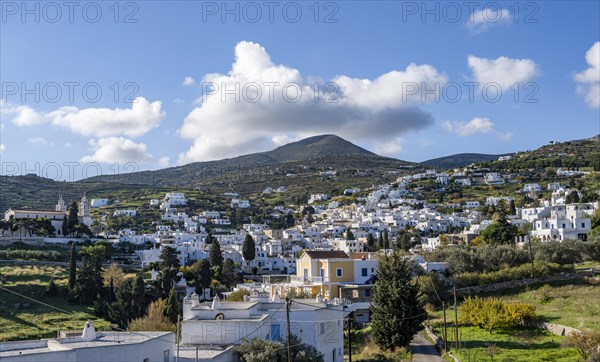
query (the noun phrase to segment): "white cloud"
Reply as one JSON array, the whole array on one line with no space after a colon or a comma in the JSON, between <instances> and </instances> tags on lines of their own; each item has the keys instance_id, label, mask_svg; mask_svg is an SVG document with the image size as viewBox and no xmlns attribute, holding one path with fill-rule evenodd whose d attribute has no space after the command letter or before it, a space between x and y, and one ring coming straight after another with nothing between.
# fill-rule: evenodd
<instances>
[{"instance_id":1,"label":"white cloud","mask_svg":"<svg viewBox=\"0 0 600 362\"><path fill-rule=\"evenodd\" d=\"M271 138L274 145L280 146L293 142L300 140L298 139L300 138L291 136L285 135L276 135Z\"/></svg>"},{"instance_id":2,"label":"white cloud","mask_svg":"<svg viewBox=\"0 0 600 362\"><path fill-rule=\"evenodd\" d=\"M6 150L6 146L4 144L0 144L0 154L4 152Z\"/></svg>"},{"instance_id":3,"label":"white cloud","mask_svg":"<svg viewBox=\"0 0 600 362\"><path fill-rule=\"evenodd\" d=\"M35 138L31 138L27 139L27 142L34 144L40 144L44 145L49 144L53 144L49 142L44 138L42 137L33 137Z\"/></svg>"},{"instance_id":4,"label":"white cloud","mask_svg":"<svg viewBox=\"0 0 600 362\"><path fill-rule=\"evenodd\" d=\"M286 65L278 65L273 62L265 49L258 44L244 41L235 46L235 61L227 74L206 74L202 80L204 92L201 104L189 113L179 131L180 137L194 141L190 149L179 155L179 163L217 159L268 149L288 141L323 133L334 133L352 140L388 142L409 131L421 129L433 123L432 116L417 107L422 101L422 93L427 89L434 89L436 84L444 85L448 78L429 65L408 65L405 70L388 72L372 80L337 76L329 83L319 83L318 89L309 79L317 79L302 76L300 71ZM205 85L210 82L219 88L208 92ZM223 92L223 88L237 91L237 96ZM434 97L429 97L426 101L434 101Z\"/></svg>"},{"instance_id":5,"label":"white cloud","mask_svg":"<svg viewBox=\"0 0 600 362\"><path fill-rule=\"evenodd\" d=\"M600 108L600 42L596 42L586 53L586 61L589 66L589 68L575 75L575 79L578 84L577 89L578 93L583 94L586 102L592 108Z\"/></svg>"},{"instance_id":6,"label":"white cloud","mask_svg":"<svg viewBox=\"0 0 600 362\"><path fill-rule=\"evenodd\" d=\"M537 65L532 59L514 59L503 56L496 59L479 58L469 54L468 59L468 64L473 74L474 79L482 86L486 84L496 83L504 90L517 83L527 83L540 73Z\"/></svg>"},{"instance_id":7,"label":"white cloud","mask_svg":"<svg viewBox=\"0 0 600 362\"><path fill-rule=\"evenodd\" d=\"M182 84L184 86L190 86L195 85L195 79L190 76L186 76L183 81Z\"/></svg>"},{"instance_id":8,"label":"white cloud","mask_svg":"<svg viewBox=\"0 0 600 362\"><path fill-rule=\"evenodd\" d=\"M143 143L136 143L130 139L119 137L109 137L89 141L90 148L94 151L94 155L85 156L80 160L83 162L92 162L109 163L120 162L124 163L129 162L142 162L151 160L152 156L147 153L147 145Z\"/></svg>"},{"instance_id":9,"label":"white cloud","mask_svg":"<svg viewBox=\"0 0 600 362\"><path fill-rule=\"evenodd\" d=\"M500 140L507 141L511 139L513 135L509 132L503 132L498 130L493 122L488 118L481 118L477 117L468 122L454 121L447 121L442 124L442 126L447 132L455 134L461 137L466 137L478 134L495 134Z\"/></svg>"},{"instance_id":10,"label":"white cloud","mask_svg":"<svg viewBox=\"0 0 600 362\"><path fill-rule=\"evenodd\" d=\"M164 168L169 167L170 157L166 156L162 156L164 157L160 157L158 161L158 165L162 168Z\"/></svg>"},{"instance_id":11,"label":"white cloud","mask_svg":"<svg viewBox=\"0 0 600 362\"><path fill-rule=\"evenodd\" d=\"M69 148L73 147L73 144L69 142L66 142L64 145L65 148Z\"/></svg>"},{"instance_id":12,"label":"white cloud","mask_svg":"<svg viewBox=\"0 0 600 362\"><path fill-rule=\"evenodd\" d=\"M500 9L502 8L495 9L491 7L485 7L482 9L477 9L470 15L469 19L465 25L471 33L478 34L483 32L496 25L509 24L511 23L513 19L510 13L507 9Z\"/></svg>"},{"instance_id":13,"label":"white cloud","mask_svg":"<svg viewBox=\"0 0 600 362\"><path fill-rule=\"evenodd\" d=\"M374 152L380 155L388 156L393 157L397 156L402 150L402 145L403 139L399 137L394 139L382 142L375 143L375 147Z\"/></svg>"},{"instance_id":14,"label":"white cloud","mask_svg":"<svg viewBox=\"0 0 600 362\"><path fill-rule=\"evenodd\" d=\"M16 115L11 121L20 126L28 126L45 123L65 127L76 133L87 136L105 137L123 135L134 137L143 135L159 125L166 113L161 110L161 101L150 103L142 97L138 97L129 109L117 108L113 109L105 108L86 108L82 109L72 106L66 106L50 112L38 112L27 106L14 107L9 105L2 109L3 113Z\"/></svg>"},{"instance_id":15,"label":"white cloud","mask_svg":"<svg viewBox=\"0 0 600 362\"><path fill-rule=\"evenodd\" d=\"M19 126L29 126L41 124L45 123L46 121L40 114L30 107L25 105L23 106L15 106L9 103L1 102L0 110L0 114L7 115L15 115L15 117L11 119L13 123Z\"/></svg>"}]
</instances>

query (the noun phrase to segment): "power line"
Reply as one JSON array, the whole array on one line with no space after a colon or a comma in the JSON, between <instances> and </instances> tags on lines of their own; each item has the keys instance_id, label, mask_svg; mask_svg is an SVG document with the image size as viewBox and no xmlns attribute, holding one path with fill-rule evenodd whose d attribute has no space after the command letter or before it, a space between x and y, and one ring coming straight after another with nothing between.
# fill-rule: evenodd
<instances>
[{"instance_id":1,"label":"power line","mask_svg":"<svg viewBox=\"0 0 600 362\"><path fill-rule=\"evenodd\" d=\"M4 287L0 286L0 289L11 293L39 304L41 304L48 307L59 311L66 314L75 314L72 312L70 312L62 309L43 302L16 292Z\"/></svg>"}]
</instances>

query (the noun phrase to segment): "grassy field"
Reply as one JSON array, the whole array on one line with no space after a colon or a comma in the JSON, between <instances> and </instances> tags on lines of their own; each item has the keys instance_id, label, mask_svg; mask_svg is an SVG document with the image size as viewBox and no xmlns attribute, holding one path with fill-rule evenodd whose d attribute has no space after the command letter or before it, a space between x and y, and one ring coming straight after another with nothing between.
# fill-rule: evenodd
<instances>
[{"instance_id":1,"label":"grassy field","mask_svg":"<svg viewBox=\"0 0 600 362\"><path fill-rule=\"evenodd\" d=\"M463 361L493 360L498 361L579 361L579 355L575 349L562 347L565 337L553 335L547 331L538 329L522 327L511 329L495 329L492 334L478 327L459 326L459 338L462 342L459 349L451 343L453 353ZM551 285L537 285L492 293L480 294L481 297L490 296L500 297L507 302L532 303L536 308L536 313L542 320L586 330L600 331L600 307L597 302L600 298L600 286L593 280L582 280L577 282L562 283L558 282ZM437 335L442 336L442 328L443 314L440 310L432 313L429 322L434 328ZM448 339L452 342L454 338L454 309L447 310Z\"/></svg>"},{"instance_id":2,"label":"grassy field","mask_svg":"<svg viewBox=\"0 0 600 362\"><path fill-rule=\"evenodd\" d=\"M590 280L582 280L575 283L571 282L567 283L553 283L546 286L542 285L531 286L528 288L522 288L491 294L487 294L500 297L508 302L517 302L530 303L536 306L536 313L542 317L545 321L565 325L584 330L591 330L600 331L600 285Z\"/></svg>"},{"instance_id":3,"label":"grassy field","mask_svg":"<svg viewBox=\"0 0 600 362\"><path fill-rule=\"evenodd\" d=\"M69 304L64 295L67 283L67 271L66 267L44 266L0 266L0 286L68 312L68 314L32 301L4 290L0 289L0 341L21 340L55 337L58 329L82 329L85 322L92 319L97 329L105 329L109 327L110 323L94 316L91 307L80 306ZM46 296L44 292L52 277L63 292L61 296L53 297Z\"/></svg>"},{"instance_id":4,"label":"grassy field","mask_svg":"<svg viewBox=\"0 0 600 362\"><path fill-rule=\"evenodd\" d=\"M452 343L452 353L462 361L481 361L485 360L496 361L554 361L559 362L580 361L579 353L573 348L563 348L561 345L565 337L553 335L549 332L544 330L529 329L524 327L512 329L498 329L491 333L477 327L460 326L459 330L460 348L456 348ZM454 327L448 329L448 337L450 341L454 340ZM437 327L435 331L437 335L441 335L441 328Z\"/></svg>"}]
</instances>

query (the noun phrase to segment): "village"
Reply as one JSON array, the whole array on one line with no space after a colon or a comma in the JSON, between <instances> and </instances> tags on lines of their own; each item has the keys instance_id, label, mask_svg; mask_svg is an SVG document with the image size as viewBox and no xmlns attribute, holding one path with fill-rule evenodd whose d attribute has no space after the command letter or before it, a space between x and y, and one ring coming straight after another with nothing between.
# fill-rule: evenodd
<instances>
[{"instance_id":1,"label":"village","mask_svg":"<svg viewBox=\"0 0 600 362\"><path fill-rule=\"evenodd\" d=\"M524 250L532 240L546 241L585 240L592 229L592 219L600 202L579 202L583 195L575 189L557 182L523 184L520 192L535 201L535 206L516 207L514 197L500 195L488 196L484 202L474 200L461 203L431 203L422 198L421 187L410 187L413 182L426 180L439 191L453 184L468 188L475 184L496 185L514 182L508 177L499 173L486 173L471 169L458 169L451 173L442 173L431 170L399 177L391 184L374 186L369 189L348 188L343 191L343 196L355 196L355 203L333 201L328 194L311 194L306 205L277 206L273 216L299 215L303 218L289 228L273 228L267 223L244 223L238 228L232 228L230 219L218 210L199 210L193 214L183 211L189 201L183 192L167 192L162 199L146 200L147 206L161 212L161 220L155 223L155 233L141 233L131 228L120 229L117 233L105 231L93 236L90 228L103 222L108 215L94 221L91 210L100 210L110 204L110 199L90 199L84 194L79 202L68 207L60 195L54 211L9 209L5 213L2 238L34 243L66 244L90 239L116 245L132 245L131 252L112 259L151 272L147 283L157 282L162 273L157 268L169 248L181 266L190 266L200 260L209 260L215 244L219 245L222 259L234 265L241 277L230 289L198 288L198 283L189 283L180 270L173 288L182 307L181 338L175 341L173 333L158 334L149 332L144 348L136 349L132 360L145 360L145 354L176 357L181 360L226 361L234 359L234 350L244 339L253 338L277 341L282 339L286 330L317 349L328 362L344 360L344 330L349 317L357 327L369 325L374 283L377 279L379 259L400 250L426 274L433 273L445 280L449 274L449 262L429 260L430 254L440 248L477 243L487 227L498 222L491 217L500 210L503 218L517 230L509 242ZM6 342L2 346L2 359L20 361L21 355L47 353L54 359L79 360L87 348L95 343L109 344L116 350L127 349L127 343L143 343L135 338L121 346L114 339L128 339L132 332L95 333L93 323L87 323L82 337L86 343L59 338L60 347ZM222 195L230 200L228 207L235 209L251 209L251 202L234 191ZM115 209L111 216L137 217L137 209ZM46 235L37 236L32 220L46 220ZM79 227L77 234L67 227L75 205ZM228 302L231 293L242 293L242 302ZM264 189L263 194L286 192L286 187ZM545 190L551 198L538 200L536 194ZM286 307L293 317L286 322ZM570 176L579 173L557 170ZM151 355L149 360L159 360Z\"/></svg>"}]
</instances>

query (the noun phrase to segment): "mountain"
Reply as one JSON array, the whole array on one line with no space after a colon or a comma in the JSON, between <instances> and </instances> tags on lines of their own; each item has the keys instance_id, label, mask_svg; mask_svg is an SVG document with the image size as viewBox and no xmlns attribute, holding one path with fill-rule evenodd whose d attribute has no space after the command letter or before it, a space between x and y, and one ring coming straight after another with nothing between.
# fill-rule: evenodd
<instances>
[{"instance_id":1,"label":"mountain","mask_svg":"<svg viewBox=\"0 0 600 362\"><path fill-rule=\"evenodd\" d=\"M311 158L336 155L346 155L359 154L379 157L379 156L352 143L338 136L329 134L310 137L302 140L281 146L269 152L259 153L279 162L297 161ZM241 156L240 159L249 156Z\"/></svg>"},{"instance_id":2,"label":"mountain","mask_svg":"<svg viewBox=\"0 0 600 362\"><path fill-rule=\"evenodd\" d=\"M115 182L127 184L138 184L160 186L191 186L199 184L211 179L218 179L235 173L238 177L242 174L254 173L269 168L279 168L284 165L291 167L295 165L306 164L317 164L321 167L340 167L353 166L357 169L364 168L369 168L369 164L375 161L387 163L391 165L406 165L406 162L377 155L337 136L328 134L311 137L281 146L271 151L256 153L215 161L199 162L153 171L146 171L113 176L98 176L82 180L88 182Z\"/></svg>"},{"instance_id":3,"label":"mountain","mask_svg":"<svg viewBox=\"0 0 600 362\"><path fill-rule=\"evenodd\" d=\"M502 156L513 155L511 154L505 154L497 155L491 154L469 153L459 153L461 154L456 154L432 159L421 162L421 164L432 167L448 169L460 168L474 163L485 162L497 160Z\"/></svg>"}]
</instances>

